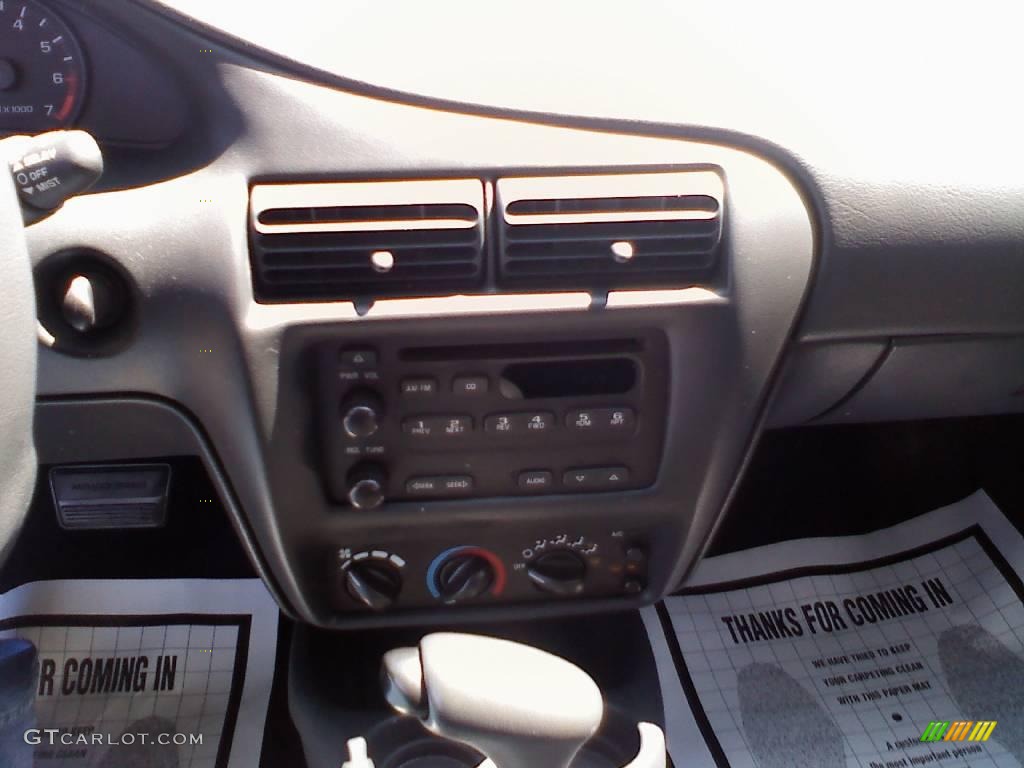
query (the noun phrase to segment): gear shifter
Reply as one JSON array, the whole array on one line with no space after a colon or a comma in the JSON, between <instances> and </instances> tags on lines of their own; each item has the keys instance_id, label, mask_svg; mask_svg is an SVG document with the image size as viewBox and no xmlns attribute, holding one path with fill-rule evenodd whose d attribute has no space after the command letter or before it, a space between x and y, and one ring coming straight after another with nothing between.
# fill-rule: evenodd
<instances>
[{"instance_id":1,"label":"gear shifter","mask_svg":"<svg viewBox=\"0 0 1024 768\"><path fill-rule=\"evenodd\" d=\"M398 648L385 654L383 665L385 695L392 708L402 714L419 717L427 729L440 736L466 744L486 756L493 768L568 768L584 743L597 731L605 711L601 692L590 676L574 664L539 649L502 639L455 633L437 633L423 637L418 648ZM659 727L641 723L641 754L625 768L665 768L664 738Z\"/></svg>"}]
</instances>

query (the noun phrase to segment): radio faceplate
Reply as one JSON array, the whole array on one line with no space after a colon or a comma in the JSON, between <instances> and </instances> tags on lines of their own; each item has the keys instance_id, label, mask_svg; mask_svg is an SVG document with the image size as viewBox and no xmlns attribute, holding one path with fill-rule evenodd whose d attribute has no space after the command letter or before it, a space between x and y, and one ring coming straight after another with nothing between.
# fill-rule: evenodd
<instances>
[{"instance_id":1,"label":"radio faceplate","mask_svg":"<svg viewBox=\"0 0 1024 768\"><path fill-rule=\"evenodd\" d=\"M495 345L482 338L439 339L427 346L417 337L383 339L378 343L326 343L318 346L319 408L326 485L332 500L370 509L387 500L423 500L602 492L645 488L655 483L664 440L668 397L667 342L660 331L643 331L624 336L566 341L536 338Z\"/></svg>"}]
</instances>

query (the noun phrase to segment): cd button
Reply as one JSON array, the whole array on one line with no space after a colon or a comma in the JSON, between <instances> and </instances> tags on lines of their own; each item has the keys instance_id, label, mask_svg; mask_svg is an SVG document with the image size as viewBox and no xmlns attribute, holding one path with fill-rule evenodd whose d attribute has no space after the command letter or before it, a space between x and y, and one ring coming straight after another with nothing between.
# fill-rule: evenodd
<instances>
[{"instance_id":1,"label":"cd button","mask_svg":"<svg viewBox=\"0 0 1024 768\"><path fill-rule=\"evenodd\" d=\"M485 376L462 376L454 378L452 385L452 390L455 395L464 396L478 396L486 394L489 388L489 379Z\"/></svg>"}]
</instances>

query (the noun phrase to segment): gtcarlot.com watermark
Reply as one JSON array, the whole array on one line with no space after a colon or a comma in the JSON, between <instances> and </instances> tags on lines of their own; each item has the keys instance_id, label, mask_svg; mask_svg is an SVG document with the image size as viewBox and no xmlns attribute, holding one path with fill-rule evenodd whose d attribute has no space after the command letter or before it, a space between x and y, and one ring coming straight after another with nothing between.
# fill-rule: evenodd
<instances>
[{"instance_id":1,"label":"gtcarlot.com watermark","mask_svg":"<svg viewBox=\"0 0 1024 768\"><path fill-rule=\"evenodd\" d=\"M119 734L101 733L89 728L49 729L27 729L23 737L26 744L33 745L76 747L99 746L160 745L198 746L203 744L203 735L194 733L134 733L126 732Z\"/></svg>"}]
</instances>

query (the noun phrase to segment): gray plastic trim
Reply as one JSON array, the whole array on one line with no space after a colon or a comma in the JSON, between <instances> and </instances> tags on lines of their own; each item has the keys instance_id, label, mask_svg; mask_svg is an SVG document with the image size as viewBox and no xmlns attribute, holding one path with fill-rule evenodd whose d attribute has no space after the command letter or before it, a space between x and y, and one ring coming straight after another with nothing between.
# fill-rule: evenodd
<instances>
[{"instance_id":1,"label":"gray plastic trim","mask_svg":"<svg viewBox=\"0 0 1024 768\"><path fill-rule=\"evenodd\" d=\"M442 8L378 2L323 5L315 0L301 0L288 18L271 20L269 6L240 18L228 5L196 0L136 0L189 25L202 27L209 40L246 51L284 72L383 99L510 119L730 143L772 158L796 177L819 213L821 272L800 326L807 340L862 339L890 335L1024 332L1024 189L1016 104L999 73L1015 71L1013 23L990 24L1010 7L1004 5L967 19L952 6L935 9L928 22L939 33L919 36L920 17L910 6L888 15L885 34L878 38L877 15L865 7L843 14L844 25L825 30L816 16L780 13L774 5L754 8L738 0L693 5L667 0L646 3L643 13L608 13L580 0L552 5L544 0L528 0L504 18L500 37L492 34L491 19L468 0L446 3ZM965 28L975 30L964 38L986 42L971 47L969 56L949 57L942 48L944 39L965 36ZM951 84L956 84L964 100L954 112L944 107ZM933 63L924 69L907 66L908 40L918 59ZM980 115L986 117L986 141L971 142ZM863 39L879 40L870 61L863 56ZM388 55L379 55L379 40L389 40ZM531 56L522 56L523 41L529 41Z\"/></svg>"},{"instance_id":2,"label":"gray plastic trim","mask_svg":"<svg viewBox=\"0 0 1024 768\"><path fill-rule=\"evenodd\" d=\"M767 423L768 427L795 426L815 419L838 405L868 379L884 358L888 345L887 340L867 340L860 342L804 343L796 345L789 354L772 403Z\"/></svg>"},{"instance_id":3,"label":"gray plastic trim","mask_svg":"<svg viewBox=\"0 0 1024 768\"><path fill-rule=\"evenodd\" d=\"M39 463L53 465L129 461L176 455L197 456L202 462L252 564L285 611L289 612L287 603L259 554L247 522L239 507L238 501L216 454L202 430L188 414L175 405L149 397L124 396L88 398L44 398L35 407L35 436Z\"/></svg>"},{"instance_id":4,"label":"gray plastic trim","mask_svg":"<svg viewBox=\"0 0 1024 768\"><path fill-rule=\"evenodd\" d=\"M886 357L880 359L861 384L843 400L815 419L814 423L840 423L918 419L1012 413L1024 411L1024 336L1009 337L948 337L895 339Z\"/></svg>"}]
</instances>

